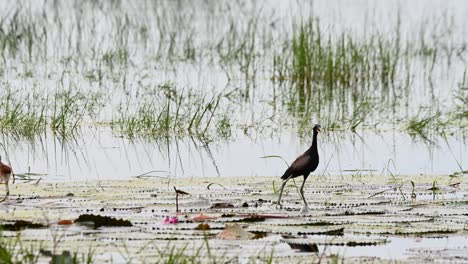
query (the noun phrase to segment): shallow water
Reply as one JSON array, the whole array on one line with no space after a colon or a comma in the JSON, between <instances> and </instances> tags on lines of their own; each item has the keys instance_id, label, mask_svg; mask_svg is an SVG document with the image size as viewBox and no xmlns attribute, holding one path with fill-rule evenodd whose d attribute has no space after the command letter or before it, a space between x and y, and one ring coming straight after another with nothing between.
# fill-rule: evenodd
<instances>
[{"instance_id":1,"label":"shallow water","mask_svg":"<svg viewBox=\"0 0 468 264\"><path fill-rule=\"evenodd\" d=\"M427 254L426 258L432 256L426 253L432 252L445 251L449 254L457 255L455 252L459 251L461 253L466 250L468 243L468 236L454 236L422 237L388 237L389 242L383 245L369 246L342 247L336 246L321 246L318 248L322 251L326 249L332 254L348 257L376 257L384 259L396 259L403 260L418 257L424 257L424 254ZM453 249L452 253L449 252Z\"/></svg>"},{"instance_id":2,"label":"shallow water","mask_svg":"<svg viewBox=\"0 0 468 264\"><path fill-rule=\"evenodd\" d=\"M281 175L286 166L280 159L261 159L262 156L279 155L290 163L310 145L308 134L285 109L279 110L272 106L281 104L275 93L281 88L272 82L271 54L256 57L254 74L247 81L238 63L220 63L215 44L226 41L232 20L237 28L234 42L243 40L250 19L258 18L258 28L254 35L257 41L256 52L260 54L271 45L280 45L281 39L292 34L292 26L301 19L319 18L324 34L350 32L358 36L368 37L375 33L389 35L397 28L401 31L402 42L407 41L416 48L422 40L440 45L438 58L432 67L421 58L411 60L411 81L408 93L396 96L397 107L386 112L395 111L395 120L380 120L379 116L368 116L354 134L351 130L331 131L325 125L319 138L320 166L315 174L322 175L358 174L364 171L374 174L449 174L466 169L468 162L468 148L466 142L465 120L457 120L445 131L446 139L431 129L422 137L411 138L404 130L406 119L416 114L434 111L435 106L442 109L453 107L454 97L466 67L463 44L468 41L466 29L468 6L466 1L388 1L378 4L373 1L348 2L338 1L271 1L260 4L254 1L215 1L177 2L163 1L156 5L148 0L137 6L127 1L86 3L79 5L65 1L56 6L46 1L26 1L20 7L14 2L0 2L1 18L12 19L18 9L18 16L25 15L18 25L31 23L47 28L48 39L33 44L33 58L28 59L26 46L20 46L17 56L7 57L1 71L3 86L13 90L16 95L26 96L35 93L48 96L55 91L72 87L83 93L96 92L104 98L95 118L86 117L76 138L62 142L49 133L30 142L11 139L7 132L3 136L3 160L7 160L17 173L34 173L46 175L43 180L125 179L150 172L147 176L179 177ZM223 91L233 92L235 98L223 110L233 121L233 137L226 139L214 137L210 143L186 136L181 139L129 140L102 124L118 115L117 104L124 103L131 110L137 107L156 86L172 82L179 91L199 91L208 96ZM168 50L169 37L161 34L174 32L176 40L184 42L192 34L188 40L200 54L195 61L161 58ZM115 52L122 49L128 51L129 63L104 67L102 58L106 52ZM244 132L243 127L271 117L275 118ZM87 74L103 70L103 79L98 83ZM289 126L274 125L284 119L288 120ZM337 109L325 113L331 121ZM251 97L243 99L244 93L250 86ZM307 123L322 123L318 118ZM324 108L333 104L324 103Z\"/></svg>"},{"instance_id":3,"label":"shallow water","mask_svg":"<svg viewBox=\"0 0 468 264\"><path fill-rule=\"evenodd\" d=\"M68 143L63 146L59 142L49 138L40 145L28 143L18 144L6 144L9 160L18 175L28 172L42 174L43 180L50 181L70 180L125 179L148 173L146 176L172 177L261 176L281 176L286 168L285 162L279 158L260 158L265 156L274 155L282 156L289 164L309 147L310 142L298 138L293 134L287 134L279 138L254 138L242 136L233 141L211 143L206 146L201 142L189 139L160 144L142 141L130 142L122 138L113 137L110 132L105 131L94 134L89 132L75 142ZM319 136L319 151L321 162L314 175L340 175L353 174L358 176L363 173L377 175L451 174L468 165L468 147L463 138L450 137L446 140L439 138L436 144L413 139L405 133L364 131L360 133L328 133L325 128Z\"/></svg>"}]
</instances>

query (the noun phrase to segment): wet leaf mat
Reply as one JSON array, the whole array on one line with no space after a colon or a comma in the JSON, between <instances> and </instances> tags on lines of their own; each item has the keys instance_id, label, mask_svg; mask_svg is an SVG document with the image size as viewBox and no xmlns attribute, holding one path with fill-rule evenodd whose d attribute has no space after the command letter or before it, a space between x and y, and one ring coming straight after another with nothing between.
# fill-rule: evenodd
<instances>
[{"instance_id":1,"label":"wet leaf mat","mask_svg":"<svg viewBox=\"0 0 468 264\"><path fill-rule=\"evenodd\" d=\"M164 262L175 257L190 258L196 262L262 263L272 260L279 263L304 261L308 263L341 261L352 262L372 261L372 263L430 261L445 263L468 262L468 184L461 178L454 182L446 176L410 176L404 177L362 176L357 180L354 176L341 177L311 178L306 185L305 195L309 203L309 211L305 212L295 184L288 184L283 199L283 210L274 204L278 196L274 187L281 185L278 177L197 178L191 179L137 179L126 181L99 181L60 183L22 183L12 185L10 201L0 205L0 215L4 236L16 236L19 231L24 243L40 243L51 251L93 252L96 261L114 263L145 263ZM179 212L176 214L176 195ZM411 179L415 184L411 184L404 179ZM47 262L45 254L40 260Z\"/></svg>"}]
</instances>

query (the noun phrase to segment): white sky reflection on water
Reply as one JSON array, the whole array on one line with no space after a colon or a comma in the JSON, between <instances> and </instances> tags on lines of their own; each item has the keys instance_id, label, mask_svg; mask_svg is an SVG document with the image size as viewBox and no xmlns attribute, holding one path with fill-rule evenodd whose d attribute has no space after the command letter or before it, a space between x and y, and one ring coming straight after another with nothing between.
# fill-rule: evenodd
<instances>
[{"instance_id":1,"label":"white sky reflection on water","mask_svg":"<svg viewBox=\"0 0 468 264\"><path fill-rule=\"evenodd\" d=\"M139 141L132 143L125 139L113 137L108 131L95 134L85 133L75 144L67 143L62 151L60 143L49 138L44 143L44 149L39 145L32 149L30 143L16 144L9 144L9 159L16 173L30 172L48 174L44 180L124 179L152 171L158 171L148 174L153 176L190 177L214 177L219 175L224 176L281 176L287 166L280 158L259 158L263 156L280 155L290 164L296 157L307 149L310 143L305 141L301 142L294 134L288 134L280 138L272 139L271 138L254 140L246 137L241 137L232 142L219 142L210 144L206 147L189 139L171 142L167 145ZM327 136L325 129L319 136L319 153L322 161L314 175L335 175L357 173L351 170L363 170L362 173L371 173L375 175L392 173L396 175L421 174L449 174L460 170L458 163L464 168L468 164L467 147L454 137L448 137L449 148L444 140L440 139L436 145L429 145L413 139L406 134L386 132L379 133L369 132L360 133L360 137L352 133L333 133Z\"/></svg>"}]
</instances>

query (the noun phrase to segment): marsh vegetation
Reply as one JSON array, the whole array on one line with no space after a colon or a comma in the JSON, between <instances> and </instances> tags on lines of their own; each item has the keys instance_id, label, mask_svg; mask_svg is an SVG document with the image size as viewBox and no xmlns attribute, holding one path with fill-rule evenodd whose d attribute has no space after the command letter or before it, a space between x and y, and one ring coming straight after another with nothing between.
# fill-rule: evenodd
<instances>
[{"instance_id":1,"label":"marsh vegetation","mask_svg":"<svg viewBox=\"0 0 468 264\"><path fill-rule=\"evenodd\" d=\"M137 153L145 153L149 143L160 150L158 156L167 162L164 171L187 176L182 167L175 171L173 159L186 150L205 146L198 155L214 164L207 172L205 166L190 156L191 164L197 163L196 174L220 174L219 166L228 154L223 152L226 146L249 142L259 145L259 139L280 138L283 143L296 134L299 138L294 144L308 144L312 125L319 122L331 136L325 139L328 144L335 146L351 140L355 142L346 149L356 148L356 142L374 141L382 131L396 133L393 139L381 139L381 144L394 144L395 139L408 138L435 163L461 163L467 156L458 154L450 161L437 159L433 153L439 149L461 153L467 150L453 145L463 145L467 123L467 98L466 35L463 31L464 18L454 6L448 4L438 12L420 12L414 19L408 14L415 7L397 8L389 4L378 6L365 5L361 7L366 16L358 17L352 8L336 6L336 12L343 9L347 16L332 20L337 14L306 2L285 1L280 9L272 3L195 1L164 1L156 3L147 1L135 6L126 1L40 2L28 1L20 4L1 2L0 48L1 52L0 131L13 163L23 171L50 173L50 168L39 165L46 162L57 169L50 174L69 175L78 167L96 174L110 174L109 167L90 164L88 151L106 160L108 154L106 148L134 148ZM381 171L391 158L395 163L396 152L385 151L386 157L367 166ZM26 149L33 150L38 162L31 160L26 164L17 162ZM84 151L82 146L94 140L102 146L104 137L110 146ZM428 172L455 172L459 165L436 170L432 164ZM144 161L138 172L154 170L154 165ZM344 155L338 158L351 163L353 156ZM350 169L339 166L332 162L332 170ZM57 155L68 164L55 162ZM251 173L237 170L235 176ZM403 173L416 173L409 168ZM70 167L70 158L77 161ZM298 149L287 153L294 156ZM224 171L231 171L236 167L228 167ZM154 160L152 154L145 159Z\"/></svg>"},{"instance_id":2,"label":"marsh vegetation","mask_svg":"<svg viewBox=\"0 0 468 264\"><path fill-rule=\"evenodd\" d=\"M29 2L23 4L3 3L0 42L2 54L2 132L17 139L50 133L61 138L71 137L83 126L109 126L115 134L132 139L139 138L158 139L171 136L229 137L243 129L269 125L273 131L286 127L303 135L310 120L318 120L331 131L355 131L360 128L373 129L392 126L410 133L418 133L429 123L443 130L463 129L466 125L466 64L466 39L459 34L456 14L444 13L440 16L421 17L416 24L409 25L403 11L394 11L387 26L378 26L379 19L371 17L377 24L357 28L323 22L318 14L314 17L312 5L287 3L291 9L282 13L268 5L201 1L194 3L184 1L155 3L145 2L140 5L131 5L126 1L70 2L46 2L42 4ZM301 14L288 19L289 14L302 7L312 13L308 15ZM268 117L260 124L249 116ZM431 113L423 111L430 105Z\"/></svg>"},{"instance_id":3,"label":"marsh vegetation","mask_svg":"<svg viewBox=\"0 0 468 264\"><path fill-rule=\"evenodd\" d=\"M468 60L467 4L463 1L397 1L375 4L372 0L352 5L344 1L217 1L211 0L143 1L32 1L0 1L0 151L23 184L39 184L57 181L94 180L98 190L103 179L196 178L203 176L273 176L284 172L284 163L278 159L260 159L260 157L280 157L290 161L311 144L313 124L320 123L324 132L318 147L322 160L316 174L322 179L350 176L355 180L364 175L390 175L398 180L396 189L409 188L414 179L407 175L442 175L453 184L466 178L468 109ZM9 262L33 261L38 257L13 239L0 241L8 254L11 243L24 252ZM56 251L52 253L67 261L86 261L92 254ZM174 263L186 257L178 247L168 245L166 249L157 248L163 253L171 252L168 257ZM199 253L211 258L209 244L201 244ZM274 252L263 252L267 263ZM440 187L434 181L432 197Z\"/></svg>"}]
</instances>

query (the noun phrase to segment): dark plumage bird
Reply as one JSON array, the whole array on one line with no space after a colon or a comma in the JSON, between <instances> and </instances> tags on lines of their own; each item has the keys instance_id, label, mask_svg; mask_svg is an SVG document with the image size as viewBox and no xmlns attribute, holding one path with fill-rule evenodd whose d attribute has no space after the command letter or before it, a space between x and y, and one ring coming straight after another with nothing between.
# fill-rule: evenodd
<instances>
[{"instance_id":1,"label":"dark plumage bird","mask_svg":"<svg viewBox=\"0 0 468 264\"><path fill-rule=\"evenodd\" d=\"M0 182L2 182L5 184L6 188L6 193L5 197L1 200L0 201L1 202L5 201L8 198L9 194L9 181L12 174L12 170L11 167L3 163L2 164L1 157L0 158Z\"/></svg>"},{"instance_id":2,"label":"dark plumage bird","mask_svg":"<svg viewBox=\"0 0 468 264\"><path fill-rule=\"evenodd\" d=\"M317 136L320 131L321 127L320 125L316 124L313 129L313 141L311 147L304 153L297 158L289 167L285 172L281 178L283 180L278 201L278 205L282 208L281 201L282 194L285 186L288 180L301 176L304 177L302 185L300 189L300 194L307 209L308 207L304 194L303 190L305 182L307 178L311 172L315 171L318 166L319 162L319 156L317 146Z\"/></svg>"}]
</instances>

